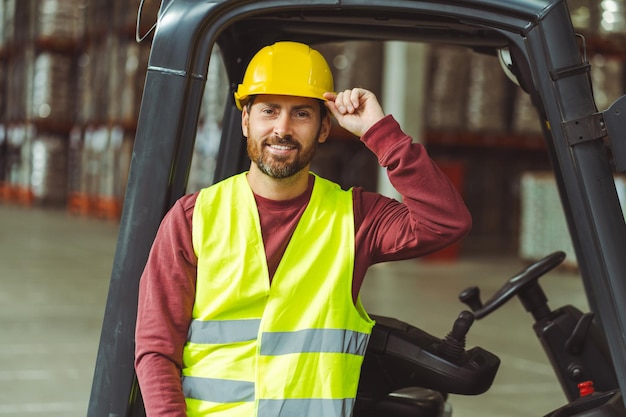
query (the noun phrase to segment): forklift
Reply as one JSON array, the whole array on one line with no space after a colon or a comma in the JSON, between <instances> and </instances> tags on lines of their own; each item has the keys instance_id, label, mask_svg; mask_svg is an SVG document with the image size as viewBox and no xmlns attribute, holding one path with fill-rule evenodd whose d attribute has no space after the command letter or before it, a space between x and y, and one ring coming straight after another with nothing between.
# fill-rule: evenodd
<instances>
[{"instance_id":1,"label":"forklift","mask_svg":"<svg viewBox=\"0 0 626 417\"><path fill-rule=\"evenodd\" d=\"M547 256L513 277L485 304L474 287L459 295L472 311L462 311L447 337L438 338L393 318L375 317L377 321L365 359L354 416L442 416L441 400L449 393L477 395L490 388L500 363L496 355L478 347L465 351L462 342L474 319L480 319L516 295L536 320L535 329L569 401L548 416L626 416L623 392L626 388L626 280L626 227L614 180L614 172L626 172L626 95L605 109L598 109L593 96L584 38L574 31L566 0L162 0L153 38L98 353L87 417L137 417L145 415L134 369L134 336L139 280L161 220L175 201L185 193L202 99L205 89L211 52L215 46L221 51L231 98L252 55L263 46L285 39L311 44L351 41L400 41L452 45L499 56L504 69L530 97L542 124L542 131L591 312L584 314L570 307L548 312L538 279L564 260L561 251ZM240 112L231 99L225 105L214 183L249 168L244 141L232 139L241 137ZM597 393L580 397L576 369L593 369Z\"/></svg>"}]
</instances>

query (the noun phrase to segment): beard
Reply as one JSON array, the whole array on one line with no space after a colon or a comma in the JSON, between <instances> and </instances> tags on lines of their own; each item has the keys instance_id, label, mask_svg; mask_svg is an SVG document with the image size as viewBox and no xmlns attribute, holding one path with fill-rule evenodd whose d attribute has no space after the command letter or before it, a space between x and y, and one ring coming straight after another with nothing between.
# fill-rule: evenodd
<instances>
[{"instance_id":1,"label":"beard","mask_svg":"<svg viewBox=\"0 0 626 417\"><path fill-rule=\"evenodd\" d=\"M247 140L247 150L250 160L256 164L260 171L269 176L278 179L289 178L308 166L312 160L316 152L318 144L317 138L310 147L303 149L301 145L290 136L286 136L282 138L269 138L263 141ZM283 145L293 147L297 150L295 157L291 156L282 156L269 153L266 149L267 144Z\"/></svg>"}]
</instances>

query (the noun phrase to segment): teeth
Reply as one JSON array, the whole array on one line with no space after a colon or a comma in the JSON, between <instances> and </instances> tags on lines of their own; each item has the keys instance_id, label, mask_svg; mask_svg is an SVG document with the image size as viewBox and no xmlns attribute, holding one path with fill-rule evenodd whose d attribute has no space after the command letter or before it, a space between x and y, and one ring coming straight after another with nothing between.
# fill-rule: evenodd
<instances>
[{"instance_id":1,"label":"teeth","mask_svg":"<svg viewBox=\"0 0 626 417\"><path fill-rule=\"evenodd\" d=\"M287 150L292 149L292 147L283 145L269 145L273 148L281 150Z\"/></svg>"}]
</instances>

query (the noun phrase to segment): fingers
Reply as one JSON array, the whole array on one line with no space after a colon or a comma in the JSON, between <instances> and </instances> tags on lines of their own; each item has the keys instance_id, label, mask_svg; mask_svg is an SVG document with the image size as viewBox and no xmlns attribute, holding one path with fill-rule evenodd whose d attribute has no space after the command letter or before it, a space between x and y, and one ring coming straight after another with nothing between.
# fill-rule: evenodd
<instances>
[{"instance_id":1,"label":"fingers","mask_svg":"<svg viewBox=\"0 0 626 417\"><path fill-rule=\"evenodd\" d=\"M384 117L384 113L374 94L366 89L359 88L355 88L336 93L327 92L323 95L326 100L326 106L341 126L355 135L360 137L374 124L379 120Z\"/></svg>"},{"instance_id":2,"label":"fingers","mask_svg":"<svg viewBox=\"0 0 626 417\"><path fill-rule=\"evenodd\" d=\"M335 93L325 93L324 97L333 103L338 112L343 115L348 114L353 114L361 107L363 98L369 91L359 88L355 88L353 89L348 89L342 92Z\"/></svg>"},{"instance_id":3,"label":"fingers","mask_svg":"<svg viewBox=\"0 0 626 417\"><path fill-rule=\"evenodd\" d=\"M329 101L334 101L337 95L335 93L331 92L325 92L323 95L324 98Z\"/></svg>"}]
</instances>

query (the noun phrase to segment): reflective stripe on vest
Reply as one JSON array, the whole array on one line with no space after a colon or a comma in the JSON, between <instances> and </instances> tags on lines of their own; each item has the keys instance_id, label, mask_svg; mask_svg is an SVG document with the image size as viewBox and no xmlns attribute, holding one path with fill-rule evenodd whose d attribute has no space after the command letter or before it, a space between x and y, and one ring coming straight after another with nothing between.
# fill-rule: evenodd
<instances>
[{"instance_id":1,"label":"reflective stripe on vest","mask_svg":"<svg viewBox=\"0 0 626 417\"><path fill-rule=\"evenodd\" d=\"M259 399L257 417L289 417L312 416L318 417L335 416L341 416L350 417L354 403L354 399L283 399L279 400ZM252 402L254 398L254 384L250 382L221 380L193 377L184 377L183 382L183 390L186 397L216 403L237 403L245 401Z\"/></svg>"},{"instance_id":2,"label":"reflective stripe on vest","mask_svg":"<svg viewBox=\"0 0 626 417\"><path fill-rule=\"evenodd\" d=\"M363 355L365 351L369 335L342 329L306 329L293 332L269 332L263 334L263 343L260 350L260 355L276 355L305 352L330 352ZM260 320L199 321L193 320L190 327L189 336L189 341L198 344L223 344L254 340L258 333Z\"/></svg>"},{"instance_id":3,"label":"reflective stripe on vest","mask_svg":"<svg viewBox=\"0 0 626 417\"><path fill-rule=\"evenodd\" d=\"M183 391L186 398L196 399L211 402L233 403L254 401L255 397L254 383L245 381L235 381L223 379L204 378L200 377L186 376L182 380Z\"/></svg>"},{"instance_id":4,"label":"reflective stripe on vest","mask_svg":"<svg viewBox=\"0 0 626 417\"><path fill-rule=\"evenodd\" d=\"M194 209L192 236L194 249L198 257L198 273L196 295L188 339L183 354L183 388L187 402L187 416L261 417L298 416L350 417L352 411L363 357L373 324L358 301L356 307L352 300L352 277L354 262L354 220L351 191L344 191L329 181L316 177L310 201L292 236L270 285L256 204L244 173L231 178L200 192Z\"/></svg>"},{"instance_id":5,"label":"reflective stripe on vest","mask_svg":"<svg viewBox=\"0 0 626 417\"><path fill-rule=\"evenodd\" d=\"M281 355L304 352L314 352L343 353L355 355L364 355L368 340L369 334L360 333L343 329L307 329L294 332L278 332L264 333L260 351L260 355L266 355L270 356Z\"/></svg>"},{"instance_id":6,"label":"reflective stripe on vest","mask_svg":"<svg viewBox=\"0 0 626 417\"><path fill-rule=\"evenodd\" d=\"M188 334L188 341L197 344L222 344L256 340L261 321L260 319L245 320L207 321L192 320Z\"/></svg>"}]
</instances>

